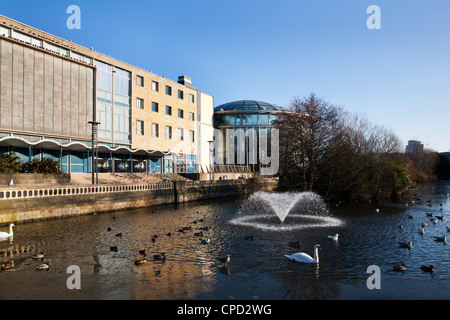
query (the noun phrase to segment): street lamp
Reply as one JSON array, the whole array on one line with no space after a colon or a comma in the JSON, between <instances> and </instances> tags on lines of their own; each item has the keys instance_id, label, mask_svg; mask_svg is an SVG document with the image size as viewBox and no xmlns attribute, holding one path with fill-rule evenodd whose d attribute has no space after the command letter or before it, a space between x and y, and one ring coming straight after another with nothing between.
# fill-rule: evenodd
<instances>
[{"instance_id":1,"label":"street lamp","mask_svg":"<svg viewBox=\"0 0 450 320\"><path fill-rule=\"evenodd\" d=\"M98 127L101 123L102 122L92 121L87 122L92 125L92 177L92 184L98 184L98 170L97 166L98 156Z\"/></svg>"},{"instance_id":2,"label":"street lamp","mask_svg":"<svg viewBox=\"0 0 450 320\"><path fill-rule=\"evenodd\" d=\"M213 145L214 141L213 140L209 140L211 141L208 141L209 145L209 155L210 173L210 180L213 180L214 178L214 171L213 154L214 147Z\"/></svg>"}]
</instances>

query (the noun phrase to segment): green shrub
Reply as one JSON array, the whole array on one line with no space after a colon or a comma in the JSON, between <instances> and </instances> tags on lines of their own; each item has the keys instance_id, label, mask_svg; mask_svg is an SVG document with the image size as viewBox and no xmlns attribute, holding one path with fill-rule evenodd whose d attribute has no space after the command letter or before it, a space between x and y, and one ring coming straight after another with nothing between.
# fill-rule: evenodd
<instances>
[{"instance_id":1,"label":"green shrub","mask_svg":"<svg viewBox=\"0 0 450 320\"><path fill-rule=\"evenodd\" d=\"M55 160L48 158L44 158L46 159L34 159L23 164L22 172L25 173L32 173L53 174L57 174L61 173L59 162Z\"/></svg>"},{"instance_id":2,"label":"green shrub","mask_svg":"<svg viewBox=\"0 0 450 320\"><path fill-rule=\"evenodd\" d=\"M20 160L20 158L13 153L2 153L4 154L0 154L0 173L16 173L21 172L22 168L22 163Z\"/></svg>"}]
</instances>

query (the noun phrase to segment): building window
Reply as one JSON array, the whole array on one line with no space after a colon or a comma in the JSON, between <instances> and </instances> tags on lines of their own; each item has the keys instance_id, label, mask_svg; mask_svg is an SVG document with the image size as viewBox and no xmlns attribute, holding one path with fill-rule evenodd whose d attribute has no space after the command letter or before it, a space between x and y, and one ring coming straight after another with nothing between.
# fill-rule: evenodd
<instances>
[{"instance_id":1,"label":"building window","mask_svg":"<svg viewBox=\"0 0 450 320\"><path fill-rule=\"evenodd\" d=\"M138 109L144 109L144 100L140 98L137 98L137 103L136 105Z\"/></svg>"},{"instance_id":2,"label":"building window","mask_svg":"<svg viewBox=\"0 0 450 320\"><path fill-rule=\"evenodd\" d=\"M159 137L159 124L152 123L152 137Z\"/></svg>"},{"instance_id":3,"label":"building window","mask_svg":"<svg viewBox=\"0 0 450 320\"><path fill-rule=\"evenodd\" d=\"M131 96L130 95L130 87L131 73L125 70L120 69L116 67L114 67L114 93L120 95L127 97Z\"/></svg>"},{"instance_id":4,"label":"building window","mask_svg":"<svg viewBox=\"0 0 450 320\"><path fill-rule=\"evenodd\" d=\"M152 102L152 111L157 112L159 111L159 104L155 102Z\"/></svg>"},{"instance_id":5,"label":"building window","mask_svg":"<svg viewBox=\"0 0 450 320\"><path fill-rule=\"evenodd\" d=\"M190 130L189 132L189 136L190 142L195 142L194 131Z\"/></svg>"},{"instance_id":6,"label":"building window","mask_svg":"<svg viewBox=\"0 0 450 320\"><path fill-rule=\"evenodd\" d=\"M189 112L189 120L194 121L195 120L195 116L193 112Z\"/></svg>"},{"instance_id":7,"label":"building window","mask_svg":"<svg viewBox=\"0 0 450 320\"><path fill-rule=\"evenodd\" d=\"M102 90L108 92L112 92L112 85L113 81L112 72L112 66L108 65L96 60L95 63L96 68L97 66L97 90Z\"/></svg>"},{"instance_id":8,"label":"building window","mask_svg":"<svg viewBox=\"0 0 450 320\"><path fill-rule=\"evenodd\" d=\"M103 63L96 60L94 64L97 68L97 92L96 111L97 118L101 123L98 129L98 138L102 141L112 141L113 136L115 143L119 143L130 144L130 139L132 134L136 135L135 128L136 124L135 119L130 122L132 110L136 105L136 95L132 99L131 92L132 82L134 75L127 71Z\"/></svg>"},{"instance_id":9,"label":"building window","mask_svg":"<svg viewBox=\"0 0 450 320\"><path fill-rule=\"evenodd\" d=\"M140 135L144 135L144 122L139 120L137 120L137 134Z\"/></svg>"},{"instance_id":10,"label":"building window","mask_svg":"<svg viewBox=\"0 0 450 320\"><path fill-rule=\"evenodd\" d=\"M152 81L152 90L155 91L159 91L159 83L155 81Z\"/></svg>"},{"instance_id":11,"label":"building window","mask_svg":"<svg viewBox=\"0 0 450 320\"><path fill-rule=\"evenodd\" d=\"M189 95L189 102L194 103L195 102L194 95L190 94Z\"/></svg>"},{"instance_id":12,"label":"building window","mask_svg":"<svg viewBox=\"0 0 450 320\"><path fill-rule=\"evenodd\" d=\"M184 92L182 90L178 90L178 98L180 99L184 99Z\"/></svg>"},{"instance_id":13,"label":"building window","mask_svg":"<svg viewBox=\"0 0 450 320\"><path fill-rule=\"evenodd\" d=\"M246 125L247 123L247 115L245 114L241 114L239 115L240 114L236 115L236 125Z\"/></svg>"},{"instance_id":14,"label":"building window","mask_svg":"<svg viewBox=\"0 0 450 320\"><path fill-rule=\"evenodd\" d=\"M256 114L247 114L247 125L257 125L258 123L258 115Z\"/></svg>"},{"instance_id":15,"label":"building window","mask_svg":"<svg viewBox=\"0 0 450 320\"><path fill-rule=\"evenodd\" d=\"M144 85L144 78L141 76L137 75L137 86L143 87Z\"/></svg>"},{"instance_id":16,"label":"building window","mask_svg":"<svg viewBox=\"0 0 450 320\"><path fill-rule=\"evenodd\" d=\"M178 137L180 141L183 141L184 139L184 129L180 128L178 130Z\"/></svg>"},{"instance_id":17,"label":"building window","mask_svg":"<svg viewBox=\"0 0 450 320\"><path fill-rule=\"evenodd\" d=\"M180 118L184 118L184 111L182 109L178 109L178 117Z\"/></svg>"},{"instance_id":18,"label":"building window","mask_svg":"<svg viewBox=\"0 0 450 320\"><path fill-rule=\"evenodd\" d=\"M168 86L166 86L166 95L167 95L171 96L172 94L172 87Z\"/></svg>"},{"instance_id":19,"label":"building window","mask_svg":"<svg viewBox=\"0 0 450 320\"><path fill-rule=\"evenodd\" d=\"M1 26L0 27L0 35L2 35L8 37L10 36L10 30L9 28L5 28Z\"/></svg>"},{"instance_id":20,"label":"building window","mask_svg":"<svg viewBox=\"0 0 450 320\"><path fill-rule=\"evenodd\" d=\"M170 106L166 106L166 115L172 115L172 107Z\"/></svg>"},{"instance_id":21,"label":"building window","mask_svg":"<svg viewBox=\"0 0 450 320\"><path fill-rule=\"evenodd\" d=\"M236 121L235 116L236 115L225 115L224 122L224 124L222 125L229 126L234 126Z\"/></svg>"},{"instance_id":22,"label":"building window","mask_svg":"<svg viewBox=\"0 0 450 320\"><path fill-rule=\"evenodd\" d=\"M172 139L172 127L168 126L166 126L166 139Z\"/></svg>"},{"instance_id":23,"label":"building window","mask_svg":"<svg viewBox=\"0 0 450 320\"><path fill-rule=\"evenodd\" d=\"M259 114L258 117L258 124L261 125L269 125L269 114Z\"/></svg>"}]
</instances>

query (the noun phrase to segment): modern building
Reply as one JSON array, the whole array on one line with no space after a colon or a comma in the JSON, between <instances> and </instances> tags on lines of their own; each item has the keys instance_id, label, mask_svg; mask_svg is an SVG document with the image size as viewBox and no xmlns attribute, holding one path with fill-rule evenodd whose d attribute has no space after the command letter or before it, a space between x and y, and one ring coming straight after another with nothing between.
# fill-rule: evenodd
<instances>
[{"instance_id":1,"label":"modern building","mask_svg":"<svg viewBox=\"0 0 450 320\"><path fill-rule=\"evenodd\" d=\"M253 100L241 100L223 104L214 108L214 126L217 130L215 137L214 157L216 166L225 165L250 166L253 172L260 172L262 168L270 166L264 157L271 156L272 145L271 145L274 122L278 119L278 114L287 110L278 105L266 102ZM267 153L261 151L263 147L266 148Z\"/></svg>"},{"instance_id":2,"label":"modern building","mask_svg":"<svg viewBox=\"0 0 450 320\"><path fill-rule=\"evenodd\" d=\"M406 147L406 153L409 154L416 154L424 151L424 146L420 141L414 140L410 140L409 139L408 144Z\"/></svg>"},{"instance_id":3,"label":"modern building","mask_svg":"<svg viewBox=\"0 0 450 320\"><path fill-rule=\"evenodd\" d=\"M145 172L149 173L172 172L193 172L196 167L209 165L209 152L208 141L213 139L212 117L214 101L213 97L196 89L188 76L180 76L178 81L174 81L73 43L0 15L0 152L15 152L24 162L36 158L50 157L60 161L62 170L69 173L83 173L92 172L92 121L98 122L98 167L101 172Z\"/></svg>"}]
</instances>

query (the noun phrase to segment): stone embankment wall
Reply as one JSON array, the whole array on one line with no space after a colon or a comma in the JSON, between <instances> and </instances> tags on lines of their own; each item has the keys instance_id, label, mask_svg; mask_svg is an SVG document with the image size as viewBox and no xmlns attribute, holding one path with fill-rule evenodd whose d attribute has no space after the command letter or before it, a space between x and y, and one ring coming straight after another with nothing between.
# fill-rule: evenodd
<instances>
[{"instance_id":1,"label":"stone embankment wall","mask_svg":"<svg viewBox=\"0 0 450 320\"><path fill-rule=\"evenodd\" d=\"M119 185L109 186L105 185L91 186L71 186L40 188L24 188L4 189L0 191L0 225L5 225L14 222L27 222L107 212L155 206L167 204L188 202L223 197L232 197L249 194L258 190L272 190L277 186L274 181L264 182L254 179L247 180L183 181L177 181L145 185Z\"/></svg>"}]
</instances>

